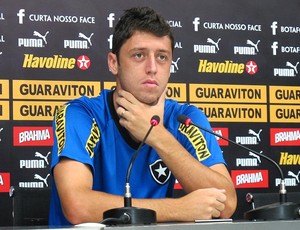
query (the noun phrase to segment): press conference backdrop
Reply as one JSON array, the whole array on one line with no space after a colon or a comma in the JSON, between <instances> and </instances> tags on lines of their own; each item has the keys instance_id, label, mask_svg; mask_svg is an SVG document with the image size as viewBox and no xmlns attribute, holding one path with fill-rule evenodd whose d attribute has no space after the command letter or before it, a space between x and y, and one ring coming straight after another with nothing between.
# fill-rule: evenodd
<instances>
[{"instance_id":1,"label":"press conference backdrop","mask_svg":"<svg viewBox=\"0 0 300 230\"><path fill-rule=\"evenodd\" d=\"M164 0L135 1L71 0L0 0L0 167L1 225L11 225L11 205L8 192L11 185L26 187L51 187L49 165L54 135L51 124L56 109L68 100L85 95L90 97L98 95L102 89L113 88L115 79L108 71L106 57L112 46L112 37L113 29L124 9L134 6L151 6L164 16L172 28L176 39L170 82L168 86L167 97L196 105L206 114L215 132L266 155L273 159L282 167L288 191L299 191L300 137L300 79L300 26L300 1L246 0L195 0L185 1ZM237 190L239 203L234 219L241 219L244 211L248 210L244 197L247 192L277 192L280 176L275 167L254 153L246 151L222 140L218 140L223 150L231 176ZM180 185L176 185L175 189L180 189ZM190 139L196 141L191 134Z\"/></svg>"}]
</instances>

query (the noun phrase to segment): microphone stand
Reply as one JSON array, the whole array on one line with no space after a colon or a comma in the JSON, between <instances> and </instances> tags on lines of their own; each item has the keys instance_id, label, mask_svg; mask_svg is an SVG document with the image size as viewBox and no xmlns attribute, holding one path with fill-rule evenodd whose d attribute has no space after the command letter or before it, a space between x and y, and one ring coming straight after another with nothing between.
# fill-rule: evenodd
<instances>
[{"instance_id":1,"label":"microphone stand","mask_svg":"<svg viewBox=\"0 0 300 230\"><path fill-rule=\"evenodd\" d=\"M287 191L285 185L284 176L282 170L278 164L274 160L270 158L265 155L251 149L243 145L237 143L216 133L201 126L194 124L191 119L184 115L180 115L176 118L179 122L187 126L192 125L211 134L227 141L242 148L252 152L263 158L267 160L276 166L281 176L281 179L279 189L279 202L267 205L262 206L248 211L244 213L244 218L250 220L284 220L295 219L299 218L300 214L300 205L292 202L287 202Z\"/></svg>"},{"instance_id":2,"label":"microphone stand","mask_svg":"<svg viewBox=\"0 0 300 230\"><path fill-rule=\"evenodd\" d=\"M130 181L131 170L133 165L133 163L145 142L153 127L159 124L160 118L156 115L150 120L151 125L147 133L132 157L129 165L127 171L126 181L125 186L124 203L124 207L111 209L104 212L103 215L104 220L101 223L110 225L115 224L125 224L138 225L156 223L156 212L153 210L144 208L132 207L132 200L129 181Z\"/></svg>"}]
</instances>

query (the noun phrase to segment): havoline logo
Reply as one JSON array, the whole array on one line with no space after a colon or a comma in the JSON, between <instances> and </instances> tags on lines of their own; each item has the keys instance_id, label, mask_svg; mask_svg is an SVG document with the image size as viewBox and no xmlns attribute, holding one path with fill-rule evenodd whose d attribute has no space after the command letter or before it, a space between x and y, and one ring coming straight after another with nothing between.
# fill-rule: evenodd
<instances>
[{"instance_id":1,"label":"havoline logo","mask_svg":"<svg viewBox=\"0 0 300 230\"><path fill-rule=\"evenodd\" d=\"M61 56L63 55L58 55L56 54L50 57L42 57L36 56L33 54L24 54L24 58L22 67L24 68L47 69L74 69L77 63L78 68L85 70L89 68L90 66L90 60L87 56L83 55L79 56L76 60L76 58L70 58Z\"/></svg>"},{"instance_id":2,"label":"havoline logo","mask_svg":"<svg viewBox=\"0 0 300 230\"><path fill-rule=\"evenodd\" d=\"M199 61L198 72L204 73L208 73L229 74L242 74L246 71L247 73L251 75L256 73L258 68L257 64L253 61L248 61L246 64L242 63L238 63L231 60L226 60L223 62L213 62L206 60L200 59Z\"/></svg>"}]
</instances>

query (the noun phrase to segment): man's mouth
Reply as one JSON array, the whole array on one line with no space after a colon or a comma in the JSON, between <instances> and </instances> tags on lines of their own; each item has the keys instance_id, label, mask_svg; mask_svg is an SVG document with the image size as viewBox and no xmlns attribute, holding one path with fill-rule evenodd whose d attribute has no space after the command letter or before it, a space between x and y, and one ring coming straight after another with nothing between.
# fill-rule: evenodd
<instances>
[{"instance_id":1,"label":"man's mouth","mask_svg":"<svg viewBox=\"0 0 300 230\"><path fill-rule=\"evenodd\" d=\"M143 83L143 84L150 87L154 87L158 86L158 83L154 80L148 80Z\"/></svg>"}]
</instances>

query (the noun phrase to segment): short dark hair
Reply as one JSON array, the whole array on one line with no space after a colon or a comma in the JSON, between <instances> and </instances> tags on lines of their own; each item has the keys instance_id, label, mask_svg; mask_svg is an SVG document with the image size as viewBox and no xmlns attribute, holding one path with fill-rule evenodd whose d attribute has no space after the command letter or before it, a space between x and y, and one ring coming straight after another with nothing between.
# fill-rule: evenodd
<instances>
[{"instance_id":1,"label":"short dark hair","mask_svg":"<svg viewBox=\"0 0 300 230\"><path fill-rule=\"evenodd\" d=\"M113 39L112 52L119 58L119 53L122 46L133 34L135 31L139 31L148 32L153 34L158 37L169 36L171 43L172 51L174 47L174 38L169 25L164 18L149 7L136 7L125 10L124 15L120 19L115 28L113 35Z\"/></svg>"}]
</instances>

